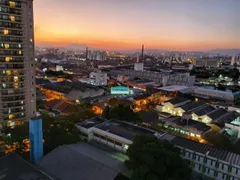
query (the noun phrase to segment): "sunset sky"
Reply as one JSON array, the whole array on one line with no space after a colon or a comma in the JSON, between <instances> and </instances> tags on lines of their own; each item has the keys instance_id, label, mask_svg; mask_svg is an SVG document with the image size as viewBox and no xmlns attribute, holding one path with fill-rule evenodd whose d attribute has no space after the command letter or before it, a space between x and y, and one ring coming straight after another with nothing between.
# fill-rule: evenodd
<instances>
[{"instance_id":1,"label":"sunset sky","mask_svg":"<svg viewBox=\"0 0 240 180\"><path fill-rule=\"evenodd\" d=\"M37 45L42 44L57 45L59 46L71 44L86 44L93 47L111 49L131 49L140 47L143 43L149 48L167 49L176 50L202 50L220 48L240 48L240 0L34 0L35 20L35 39Z\"/></svg>"}]
</instances>

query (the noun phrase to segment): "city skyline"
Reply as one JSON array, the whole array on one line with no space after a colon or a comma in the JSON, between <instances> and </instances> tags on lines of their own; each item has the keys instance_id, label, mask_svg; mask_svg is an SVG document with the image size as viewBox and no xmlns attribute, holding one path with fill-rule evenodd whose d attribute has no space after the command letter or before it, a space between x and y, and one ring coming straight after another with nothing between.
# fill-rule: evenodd
<instances>
[{"instance_id":1,"label":"city skyline","mask_svg":"<svg viewBox=\"0 0 240 180\"><path fill-rule=\"evenodd\" d=\"M179 50L206 50L220 48L240 48L240 12L238 8L240 5L240 1L235 0L223 1L225 0L199 1L182 0L180 1L173 0L167 1L151 0L150 2L146 0L130 1L103 0L99 1L93 0L82 0L78 1L74 0L64 1L60 2L56 0L49 1L43 0L41 1L34 1L35 15L35 37L37 45L46 44L56 46L63 46L71 44L85 44L92 47L110 49L137 49L141 43L146 44L148 48L158 49Z\"/></svg>"}]
</instances>

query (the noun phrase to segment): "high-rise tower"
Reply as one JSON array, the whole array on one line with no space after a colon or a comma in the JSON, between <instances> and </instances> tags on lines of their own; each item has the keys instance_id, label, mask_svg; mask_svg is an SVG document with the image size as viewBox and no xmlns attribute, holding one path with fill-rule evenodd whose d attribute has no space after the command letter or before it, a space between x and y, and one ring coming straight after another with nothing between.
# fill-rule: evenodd
<instances>
[{"instance_id":1,"label":"high-rise tower","mask_svg":"<svg viewBox=\"0 0 240 180\"><path fill-rule=\"evenodd\" d=\"M0 122L4 122L13 125L18 121L23 121L28 120L36 115L36 102L34 60L34 39L33 8L33 0L1 0L0 3L0 82Z\"/></svg>"},{"instance_id":2,"label":"high-rise tower","mask_svg":"<svg viewBox=\"0 0 240 180\"><path fill-rule=\"evenodd\" d=\"M144 61L144 45L142 45L142 54L141 57L142 55L141 59L143 63Z\"/></svg>"}]
</instances>

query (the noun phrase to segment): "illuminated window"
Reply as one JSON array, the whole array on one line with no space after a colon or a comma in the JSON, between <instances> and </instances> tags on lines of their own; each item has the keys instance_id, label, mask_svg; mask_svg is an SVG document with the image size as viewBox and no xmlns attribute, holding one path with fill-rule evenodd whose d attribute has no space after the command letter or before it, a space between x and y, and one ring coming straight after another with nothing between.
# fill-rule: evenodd
<instances>
[{"instance_id":1,"label":"illuminated window","mask_svg":"<svg viewBox=\"0 0 240 180\"><path fill-rule=\"evenodd\" d=\"M10 114L11 113L11 109L8 109L8 113Z\"/></svg>"},{"instance_id":2,"label":"illuminated window","mask_svg":"<svg viewBox=\"0 0 240 180\"><path fill-rule=\"evenodd\" d=\"M13 119L14 118L14 114L9 114L9 119Z\"/></svg>"},{"instance_id":3,"label":"illuminated window","mask_svg":"<svg viewBox=\"0 0 240 180\"><path fill-rule=\"evenodd\" d=\"M8 62L12 60L12 57L5 57L5 61Z\"/></svg>"},{"instance_id":4,"label":"illuminated window","mask_svg":"<svg viewBox=\"0 0 240 180\"><path fill-rule=\"evenodd\" d=\"M8 29L4 29L3 31L4 35L5 35L9 34L9 30Z\"/></svg>"},{"instance_id":5,"label":"illuminated window","mask_svg":"<svg viewBox=\"0 0 240 180\"><path fill-rule=\"evenodd\" d=\"M9 70L7 70L6 73L6 75L10 76L11 75L11 71Z\"/></svg>"},{"instance_id":6,"label":"illuminated window","mask_svg":"<svg viewBox=\"0 0 240 180\"><path fill-rule=\"evenodd\" d=\"M14 88L19 88L19 84L18 83L14 83Z\"/></svg>"},{"instance_id":7,"label":"illuminated window","mask_svg":"<svg viewBox=\"0 0 240 180\"><path fill-rule=\"evenodd\" d=\"M3 83L2 86L2 88L6 88L6 83Z\"/></svg>"},{"instance_id":8,"label":"illuminated window","mask_svg":"<svg viewBox=\"0 0 240 180\"><path fill-rule=\"evenodd\" d=\"M14 76L14 81L15 83L19 81L19 80L18 76Z\"/></svg>"},{"instance_id":9,"label":"illuminated window","mask_svg":"<svg viewBox=\"0 0 240 180\"><path fill-rule=\"evenodd\" d=\"M4 45L5 44L1 43L1 47L4 47Z\"/></svg>"},{"instance_id":10,"label":"illuminated window","mask_svg":"<svg viewBox=\"0 0 240 180\"><path fill-rule=\"evenodd\" d=\"M6 44L4 45L5 49L9 49L10 47L10 45L8 44Z\"/></svg>"},{"instance_id":11,"label":"illuminated window","mask_svg":"<svg viewBox=\"0 0 240 180\"><path fill-rule=\"evenodd\" d=\"M20 43L18 46L20 49L22 47Z\"/></svg>"},{"instance_id":12,"label":"illuminated window","mask_svg":"<svg viewBox=\"0 0 240 180\"><path fill-rule=\"evenodd\" d=\"M15 16L9 16L9 17L12 22L15 22Z\"/></svg>"},{"instance_id":13,"label":"illuminated window","mask_svg":"<svg viewBox=\"0 0 240 180\"><path fill-rule=\"evenodd\" d=\"M9 1L9 6L11 7L15 7L16 5L16 3L12 1Z\"/></svg>"},{"instance_id":14,"label":"illuminated window","mask_svg":"<svg viewBox=\"0 0 240 180\"><path fill-rule=\"evenodd\" d=\"M33 39L31 37L29 41L32 42L33 42Z\"/></svg>"},{"instance_id":15,"label":"illuminated window","mask_svg":"<svg viewBox=\"0 0 240 180\"><path fill-rule=\"evenodd\" d=\"M13 73L15 76L19 75L19 74L18 70L14 70Z\"/></svg>"},{"instance_id":16,"label":"illuminated window","mask_svg":"<svg viewBox=\"0 0 240 180\"><path fill-rule=\"evenodd\" d=\"M18 51L18 54L21 55L22 53L22 51Z\"/></svg>"}]
</instances>

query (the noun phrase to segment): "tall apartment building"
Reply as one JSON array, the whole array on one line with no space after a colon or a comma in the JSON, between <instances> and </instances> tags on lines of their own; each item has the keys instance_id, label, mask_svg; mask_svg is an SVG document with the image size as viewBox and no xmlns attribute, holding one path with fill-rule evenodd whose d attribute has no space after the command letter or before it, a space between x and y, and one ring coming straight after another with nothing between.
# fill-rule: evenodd
<instances>
[{"instance_id":1,"label":"tall apartment building","mask_svg":"<svg viewBox=\"0 0 240 180\"><path fill-rule=\"evenodd\" d=\"M34 63L34 45L33 4L33 0L0 0L0 82L0 122L4 122L10 125L14 125L16 122L28 120L36 114L36 97Z\"/></svg>"}]
</instances>

